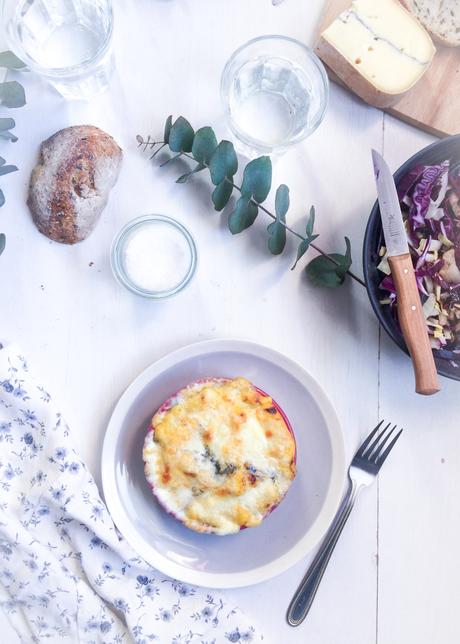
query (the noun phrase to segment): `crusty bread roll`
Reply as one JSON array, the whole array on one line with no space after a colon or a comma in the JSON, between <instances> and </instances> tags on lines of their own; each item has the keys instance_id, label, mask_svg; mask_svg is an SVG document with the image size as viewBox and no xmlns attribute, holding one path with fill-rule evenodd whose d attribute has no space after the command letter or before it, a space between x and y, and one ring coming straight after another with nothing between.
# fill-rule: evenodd
<instances>
[{"instance_id":1,"label":"crusty bread roll","mask_svg":"<svg viewBox=\"0 0 460 644\"><path fill-rule=\"evenodd\" d=\"M55 241L71 244L84 240L93 230L108 200L110 191L117 179L122 159L122 151L113 138L98 128L90 125L67 127L59 131L41 144L39 161L32 173L29 190L28 204L34 221L40 232Z\"/></svg>"},{"instance_id":2,"label":"crusty bread roll","mask_svg":"<svg viewBox=\"0 0 460 644\"><path fill-rule=\"evenodd\" d=\"M436 41L444 45L454 47L460 46L460 0L401 0L408 10L412 12L415 16L431 34Z\"/></svg>"}]
</instances>

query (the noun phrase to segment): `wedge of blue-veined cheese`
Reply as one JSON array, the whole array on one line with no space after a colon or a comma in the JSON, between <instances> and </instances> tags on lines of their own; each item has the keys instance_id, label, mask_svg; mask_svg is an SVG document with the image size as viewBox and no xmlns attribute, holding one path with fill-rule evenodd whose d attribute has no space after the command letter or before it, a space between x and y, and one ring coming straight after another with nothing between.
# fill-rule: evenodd
<instances>
[{"instance_id":1,"label":"wedge of blue-veined cheese","mask_svg":"<svg viewBox=\"0 0 460 644\"><path fill-rule=\"evenodd\" d=\"M377 107L387 107L393 104L422 78L437 51L429 35L416 19L395 0L354 0L349 9L343 12L321 35L316 49L319 56L341 81L368 103Z\"/></svg>"}]
</instances>

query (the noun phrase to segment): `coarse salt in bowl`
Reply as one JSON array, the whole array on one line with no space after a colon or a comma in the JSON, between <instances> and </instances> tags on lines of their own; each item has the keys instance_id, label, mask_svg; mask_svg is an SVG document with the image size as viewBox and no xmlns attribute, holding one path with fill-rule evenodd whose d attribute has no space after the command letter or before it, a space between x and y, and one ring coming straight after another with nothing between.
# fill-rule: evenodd
<instances>
[{"instance_id":1,"label":"coarse salt in bowl","mask_svg":"<svg viewBox=\"0 0 460 644\"><path fill-rule=\"evenodd\" d=\"M179 292L189 283L195 272L197 260L196 246L190 233L179 221L163 215L145 215L130 221L118 234L113 243L111 255L112 270L117 280L132 292L150 299L164 299Z\"/></svg>"}]
</instances>

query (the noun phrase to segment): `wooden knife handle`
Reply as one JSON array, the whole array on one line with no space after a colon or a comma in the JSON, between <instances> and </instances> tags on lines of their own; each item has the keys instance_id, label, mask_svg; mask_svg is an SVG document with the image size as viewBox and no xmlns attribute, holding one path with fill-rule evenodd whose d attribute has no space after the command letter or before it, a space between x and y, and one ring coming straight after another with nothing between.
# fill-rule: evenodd
<instances>
[{"instance_id":1,"label":"wooden knife handle","mask_svg":"<svg viewBox=\"0 0 460 644\"><path fill-rule=\"evenodd\" d=\"M402 255L390 257L388 259L397 293L397 302L398 318L406 344L412 359L416 383L416 392L423 395L432 395L440 390L439 382L421 302L415 278L412 261L409 253Z\"/></svg>"}]
</instances>

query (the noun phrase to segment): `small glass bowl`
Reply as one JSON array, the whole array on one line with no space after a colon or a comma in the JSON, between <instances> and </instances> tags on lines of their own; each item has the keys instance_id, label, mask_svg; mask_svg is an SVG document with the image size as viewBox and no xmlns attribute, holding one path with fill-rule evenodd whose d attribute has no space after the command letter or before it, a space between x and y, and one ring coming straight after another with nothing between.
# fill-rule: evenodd
<instances>
[{"instance_id":1,"label":"small glass bowl","mask_svg":"<svg viewBox=\"0 0 460 644\"><path fill-rule=\"evenodd\" d=\"M329 82L324 66L312 50L297 40L280 35L269 35L256 38L243 45L232 54L223 71L221 82L221 98L229 128L240 144L240 151L252 157L251 151L273 154L281 154L313 133L321 123L327 107L329 95Z\"/></svg>"},{"instance_id":2,"label":"small glass bowl","mask_svg":"<svg viewBox=\"0 0 460 644\"><path fill-rule=\"evenodd\" d=\"M188 230L178 221L168 216L152 214L138 217L127 223L116 236L113 242L111 252L111 265L113 273L118 282L132 292L143 297L155 300L159 300L168 298L180 292L188 285L195 273L197 262L197 252L196 245L192 236ZM134 282L130 278L125 268L123 258L123 253L125 245L133 231L147 224L156 223L168 224L168 225L180 232L187 242L190 253L190 260L188 268L184 276L179 282L169 289L158 291L152 291L143 289Z\"/></svg>"}]
</instances>

